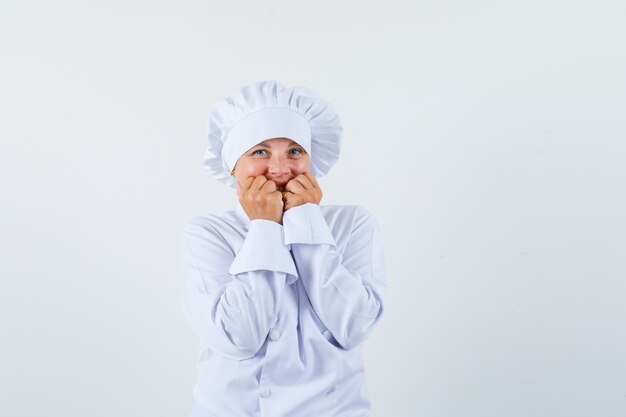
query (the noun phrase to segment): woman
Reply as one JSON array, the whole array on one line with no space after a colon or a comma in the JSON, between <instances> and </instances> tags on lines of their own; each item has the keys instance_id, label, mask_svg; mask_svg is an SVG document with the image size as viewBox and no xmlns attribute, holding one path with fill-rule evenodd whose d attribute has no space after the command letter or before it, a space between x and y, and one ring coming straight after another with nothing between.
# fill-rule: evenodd
<instances>
[{"instance_id":1,"label":"woman","mask_svg":"<svg viewBox=\"0 0 626 417\"><path fill-rule=\"evenodd\" d=\"M363 367L362 345L382 317L386 275L381 237L374 216L359 206L320 205L323 192L315 178L326 174L338 158L342 130L339 118L327 102L304 88L288 88L273 80L248 85L215 105L209 121L209 144L204 160L204 167L221 181L237 188L238 204L236 209L219 215L200 216L188 222L181 231L181 250L183 270L182 308L200 341L192 417L314 417L368 416L370 412Z\"/></svg>"}]
</instances>

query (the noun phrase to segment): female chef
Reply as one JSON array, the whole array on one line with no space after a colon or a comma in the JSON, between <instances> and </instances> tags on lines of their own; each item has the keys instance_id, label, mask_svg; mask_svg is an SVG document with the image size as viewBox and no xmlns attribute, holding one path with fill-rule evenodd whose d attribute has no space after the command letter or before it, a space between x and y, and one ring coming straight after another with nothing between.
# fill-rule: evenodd
<instances>
[{"instance_id":1,"label":"female chef","mask_svg":"<svg viewBox=\"0 0 626 417\"><path fill-rule=\"evenodd\" d=\"M274 80L247 85L216 104L209 120L209 142L203 164L217 179L237 189L237 208L222 214L200 216L186 223L181 233L181 252L183 277L181 306L200 342L192 417L364 417L371 414L364 374L362 346L381 318L386 287L386 274L381 236L375 219L371 213L356 205L320 205L323 192L316 178L327 173L338 158L342 129L339 117L326 101L305 88L287 88Z\"/></svg>"}]
</instances>

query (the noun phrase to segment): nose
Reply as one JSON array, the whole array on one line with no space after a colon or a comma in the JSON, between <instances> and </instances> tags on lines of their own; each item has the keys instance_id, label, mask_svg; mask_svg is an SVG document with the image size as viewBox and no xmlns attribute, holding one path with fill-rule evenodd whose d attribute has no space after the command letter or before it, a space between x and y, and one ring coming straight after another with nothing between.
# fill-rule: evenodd
<instances>
[{"instance_id":1,"label":"nose","mask_svg":"<svg viewBox=\"0 0 626 417\"><path fill-rule=\"evenodd\" d=\"M290 170L289 161L285 156L278 154L274 153L270 158L268 165L268 174L273 178L279 179L283 176L289 174Z\"/></svg>"}]
</instances>

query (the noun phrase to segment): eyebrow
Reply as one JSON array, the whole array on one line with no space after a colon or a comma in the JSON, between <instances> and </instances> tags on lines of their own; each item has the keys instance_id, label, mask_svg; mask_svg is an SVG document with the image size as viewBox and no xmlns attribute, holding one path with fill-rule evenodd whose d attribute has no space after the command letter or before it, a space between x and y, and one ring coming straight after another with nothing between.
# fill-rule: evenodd
<instances>
[{"instance_id":1,"label":"eyebrow","mask_svg":"<svg viewBox=\"0 0 626 417\"><path fill-rule=\"evenodd\" d=\"M261 147L270 148L270 146L266 144L264 144L265 141L256 145L255 148L257 147ZM296 142L292 140L290 140L290 142L289 146L298 145L296 146L301 146Z\"/></svg>"}]
</instances>

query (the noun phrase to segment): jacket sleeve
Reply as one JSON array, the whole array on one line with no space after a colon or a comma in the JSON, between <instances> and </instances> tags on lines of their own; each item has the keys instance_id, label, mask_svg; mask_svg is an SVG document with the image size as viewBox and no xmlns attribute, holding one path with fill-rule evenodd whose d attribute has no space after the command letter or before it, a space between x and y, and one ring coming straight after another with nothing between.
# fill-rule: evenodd
<instances>
[{"instance_id":1,"label":"jacket sleeve","mask_svg":"<svg viewBox=\"0 0 626 417\"><path fill-rule=\"evenodd\" d=\"M383 314L383 301L386 291L387 283L381 235L376 221L373 215L359 207L353 222L350 236L342 254L337 253L337 246L330 229L318 205L309 203L286 211L283 220L286 244L290 245L299 275L311 303L318 316L343 349L350 349L361 343L370 335Z\"/></svg>"},{"instance_id":2,"label":"jacket sleeve","mask_svg":"<svg viewBox=\"0 0 626 417\"><path fill-rule=\"evenodd\" d=\"M244 242L236 256L221 235L210 225L191 222L185 225L180 235L182 270L181 307L197 336L214 351L230 359L241 360L253 357L263 345L270 328L277 316L279 306L285 290L285 284L293 282L296 277L295 263L284 243L283 226L275 222L257 219L252 221Z\"/></svg>"}]
</instances>

